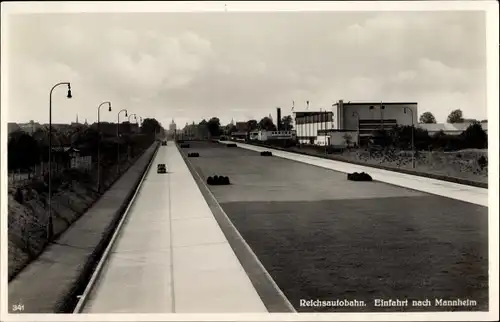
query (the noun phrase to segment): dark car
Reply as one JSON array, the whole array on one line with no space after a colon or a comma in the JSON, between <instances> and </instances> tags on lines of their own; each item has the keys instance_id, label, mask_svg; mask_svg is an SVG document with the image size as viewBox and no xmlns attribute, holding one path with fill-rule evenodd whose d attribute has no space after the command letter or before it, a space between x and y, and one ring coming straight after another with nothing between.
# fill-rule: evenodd
<instances>
[{"instance_id":1,"label":"dark car","mask_svg":"<svg viewBox=\"0 0 500 322\"><path fill-rule=\"evenodd\" d=\"M166 170L166 165L164 164L158 164L157 169L157 173L164 173L168 172Z\"/></svg>"},{"instance_id":2,"label":"dark car","mask_svg":"<svg viewBox=\"0 0 500 322\"><path fill-rule=\"evenodd\" d=\"M167 141L162 141L161 145L163 146L167 146Z\"/></svg>"}]
</instances>

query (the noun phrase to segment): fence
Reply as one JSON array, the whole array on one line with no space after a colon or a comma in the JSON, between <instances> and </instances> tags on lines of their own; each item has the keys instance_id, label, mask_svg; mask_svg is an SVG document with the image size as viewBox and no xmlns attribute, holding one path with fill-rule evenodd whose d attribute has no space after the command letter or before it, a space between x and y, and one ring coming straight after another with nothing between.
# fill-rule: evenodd
<instances>
[{"instance_id":1,"label":"fence","mask_svg":"<svg viewBox=\"0 0 500 322\"><path fill-rule=\"evenodd\" d=\"M27 183L32 180L36 178L43 178L49 171L49 162L42 162L34 166L31 169L23 171L19 170L10 172L8 178L9 176L9 184L22 185ZM52 164L52 173L57 174L62 172L67 169L72 168L79 168L88 171L92 169L92 156L85 156L83 157L78 157L72 158L69 164L66 164L54 162Z\"/></svg>"}]
</instances>

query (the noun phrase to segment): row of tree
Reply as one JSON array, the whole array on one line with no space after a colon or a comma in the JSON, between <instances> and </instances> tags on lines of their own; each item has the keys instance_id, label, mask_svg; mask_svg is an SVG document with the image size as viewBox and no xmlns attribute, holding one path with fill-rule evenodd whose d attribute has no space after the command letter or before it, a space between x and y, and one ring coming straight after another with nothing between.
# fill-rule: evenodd
<instances>
[{"instance_id":1,"label":"row of tree","mask_svg":"<svg viewBox=\"0 0 500 322\"><path fill-rule=\"evenodd\" d=\"M483 149L488 147L488 137L486 133L479 122L472 122L465 131L458 135L447 135L442 130L433 135L429 135L428 131L417 127L413 129L411 126L395 126L391 131L379 130L374 132L372 136L371 142L376 145L401 149L411 149L411 139L413 130L414 142L415 150L438 150L453 151L465 149Z\"/></svg>"},{"instance_id":2,"label":"row of tree","mask_svg":"<svg viewBox=\"0 0 500 322\"><path fill-rule=\"evenodd\" d=\"M478 122L478 120L472 119L465 119L463 113L460 109L456 109L456 110L451 111L447 118L447 123L455 124L458 123L470 122L472 123L474 122ZM430 112L425 112L420 116L419 120L419 123L429 124L436 123L436 119L434 115ZM486 120L482 120L481 122L486 122Z\"/></svg>"},{"instance_id":3,"label":"row of tree","mask_svg":"<svg viewBox=\"0 0 500 322\"><path fill-rule=\"evenodd\" d=\"M229 135L238 131L236 125L232 122L226 125L222 125L218 117L211 117L208 121L204 119L197 124L194 123L190 125L187 123L183 130L184 134L202 137L217 137L221 135ZM265 117L258 121L254 119L246 121L246 131L262 130L271 131L277 130L277 126L274 122L271 117ZM293 120L291 116L287 115L280 120L280 129L287 130L293 130Z\"/></svg>"},{"instance_id":4,"label":"row of tree","mask_svg":"<svg viewBox=\"0 0 500 322\"><path fill-rule=\"evenodd\" d=\"M100 140L100 148L103 156L116 154L116 148L117 144L123 145L126 150L120 149L134 155L147 146L154 140L156 135L164 130L160 123L154 118L148 118L143 120L139 134L125 133L118 139L116 136L100 135L96 127L78 126L64 130L52 129L52 148L58 148L73 147L79 149L82 156L87 155L96 156L98 143ZM48 161L49 149L49 132L47 127L42 127L30 134L21 130L14 131L9 135L8 144L8 170L28 169L37 164Z\"/></svg>"}]
</instances>

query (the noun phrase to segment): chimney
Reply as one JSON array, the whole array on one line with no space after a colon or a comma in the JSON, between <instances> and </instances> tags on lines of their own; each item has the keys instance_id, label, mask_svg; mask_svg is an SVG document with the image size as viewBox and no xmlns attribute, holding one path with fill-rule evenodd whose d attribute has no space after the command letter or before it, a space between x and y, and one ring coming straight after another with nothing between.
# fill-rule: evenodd
<instances>
[{"instance_id":1,"label":"chimney","mask_svg":"<svg viewBox=\"0 0 500 322\"><path fill-rule=\"evenodd\" d=\"M277 125L277 130L280 131L281 129L281 108L278 107L277 110L277 122L276 127Z\"/></svg>"}]
</instances>

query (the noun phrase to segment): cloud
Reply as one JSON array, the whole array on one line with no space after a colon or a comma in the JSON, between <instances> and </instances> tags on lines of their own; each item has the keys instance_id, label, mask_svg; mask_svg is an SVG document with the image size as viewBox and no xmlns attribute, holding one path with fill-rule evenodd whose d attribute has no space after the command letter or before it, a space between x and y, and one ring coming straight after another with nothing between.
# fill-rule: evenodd
<instances>
[{"instance_id":1,"label":"cloud","mask_svg":"<svg viewBox=\"0 0 500 322\"><path fill-rule=\"evenodd\" d=\"M484 14L469 12L417 12L337 13L310 12L306 13L260 13L206 14L173 13L157 14L94 14L20 15L9 19L9 120L20 121L35 118L46 122L48 93L52 83L71 80L75 98L70 102L57 92L54 97L57 120L73 120L78 112L81 119L95 120L96 105L105 100L112 100L114 106L127 109L144 117L153 116L168 124L173 117L183 123L217 115L224 121L246 117L260 118L273 112L276 105L287 111L294 99L297 110L310 99L312 108L328 108L335 100L418 101L420 112L430 111L443 122L452 107L461 106L466 117L486 118L485 93L485 51ZM105 118L116 119L115 113L110 113Z\"/></svg>"}]
</instances>

